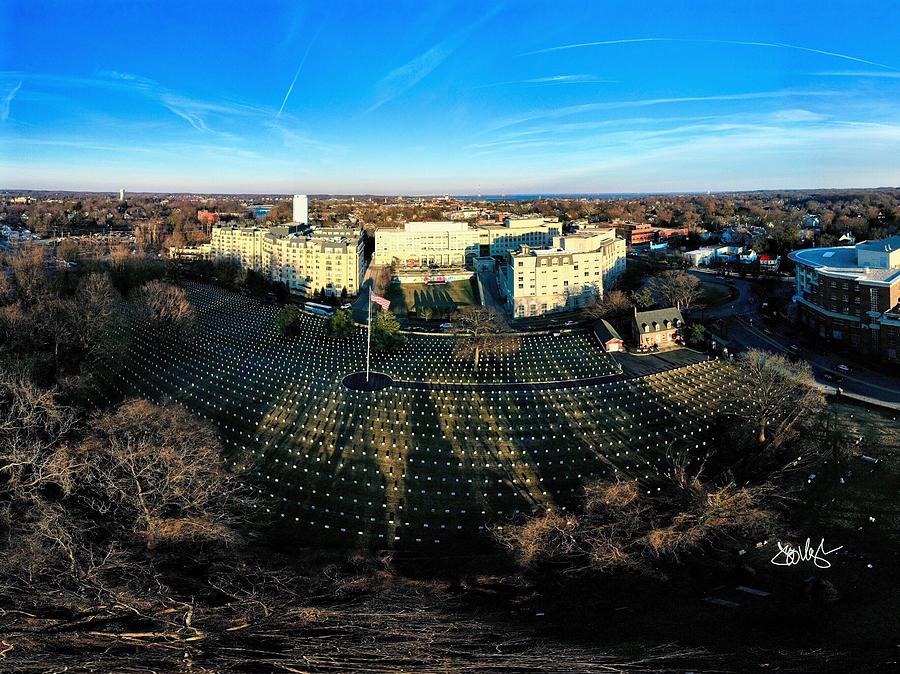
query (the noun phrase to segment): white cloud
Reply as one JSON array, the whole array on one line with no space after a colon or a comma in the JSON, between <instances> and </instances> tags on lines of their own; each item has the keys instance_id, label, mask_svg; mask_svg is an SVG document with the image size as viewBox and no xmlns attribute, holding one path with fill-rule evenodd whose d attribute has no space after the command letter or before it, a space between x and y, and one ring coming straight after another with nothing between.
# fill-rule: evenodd
<instances>
[{"instance_id":1,"label":"white cloud","mask_svg":"<svg viewBox=\"0 0 900 674\"><path fill-rule=\"evenodd\" d=\"M812 122L821 121L828 118L822 114L803 109L787 109L774 112L771 115L771 119L776 122Z\"/></svg>"},{"instance_id":2,"label":"white cloud","mask_svg":"<svg viewBox=\"0 0 900 674\"><path fill-rule=\"evenodd\" d=\"M827 71L814 73L819 76L844 77L875 78L900 79L900 72L888 71Z\"/></svg>"},{"instance_id":3,"label":"white cloud","mask_svg":"<svg viewBox=\"0 0 900 674\"><path fill-rule=\"evenodd\" d=\"M22 86L22 81L19 81L0 101L0 121L6 122L9 117L11 103Z\"/></svg>"},{"instance_id":4,"label":"white cloud","mask_svg":"<svg viewBox=\"0 0 900 674\"><path fill-rule=\"evenodd\" d=\"M537 120L558 118L595 111L646 107L662 105L703 102L716 102L771 99L794 97L825 97L842 95L838 91L804 91L782 90L781 91L755 92L702 96L692 96L599 102L568 106L551 110L539 111L519 117L502 120L485 130L493 131L520 124Z\"/></svg>"},{"instance_id":5,"label":"white cloud","mask_svg":"<svg viewBox=\"0 0 900 674\"><path fill-rule=\"evenodd\" d=\"M594 75L582 74L569 74L567 75L558 75L532 78L528 79L512 80L478 85L468 88L471 90L504 86L521 85L557 85L580 84L588 84L611 83L615 81L611 80L598 78Z\"/></svg>"},{"instance_id":6,"label":"white cloud","mask_svg":"<svg viewBox=\"0 0 900 674\"><path fill-rule=\"evenodd\" d=\"M500 11L502 7L498 4L484 15L467 26L448 36L421 54L393 70L380 80L376 86L377 94L374 102L365 112L372 112L391 100L407 91L441 65L456 51L463 45L471 33Z\"/></svg>"},{"instance_id":7,"label":"white cloud","mask_svg":"<svg viewBox=\"0 0 900 674\"><path fill-rule=\"evenodd\" d=\"M801 51L862 63L895 71L899 70L893 66L871 61L850 55L808 47L784 43L740 40L678 38L662 37L648 37L646 38L637 38L597 41L556 46L524 53L519 56L535 55L564 50L603 46L639 43L667 42L680 43L717 44L739 46L750 46Z\"/></svg>"}]
</instances>

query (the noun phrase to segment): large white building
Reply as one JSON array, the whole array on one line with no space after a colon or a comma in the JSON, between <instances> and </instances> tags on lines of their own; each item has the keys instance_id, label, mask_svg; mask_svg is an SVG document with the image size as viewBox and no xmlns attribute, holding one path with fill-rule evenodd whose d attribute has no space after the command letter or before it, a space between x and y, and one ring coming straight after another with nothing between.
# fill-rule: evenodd
<instances>
[{"instance_id":1,"label":"large white building","mask_svg":"<svg viewBox=\"0 0 900 674\"><path fill-rule=\"evenodd\" d=\"M561 233L561 225L556 219L546 219L540 216L506 218L502 223L474 225L461 221L408 222L401 228L382 228L377 230L375 236L375 261L379 264L396 264L399 268L450 267L472 266L473 260L481 254L502 257L524 245L539 249L551 245L553 238Z\"/></svg>"},{"instance_id":2,"label":"large white building","mask_svg":"<svg viewBox=\"0 0 900 674\"><path fill-rule=\"evenodd\" d=\"M526 245L508 255L508 260L498 278L510 312L515 317L526 317L589 306L602 296L606 289L612 287L625 268L626 253L624 240L616 237L612 230L553 237L552 248L534 249Z\"/></svg>"},{"instance_id":3,"label":"large white building","mask_svg":"<svg viewBox=\"0 0 900 674\"><path fill-rule=\"evenodd\" d=\"M292 292L305 296L311 296L322 289L327 296L340 296L344 290L349 295L357 294L365 273L364 238L360 229L324 229L311 231L300 225L269 227L213 227L210 248L210 259L231 259L237 261L242 267L255 270L272 280L284 282Z\"/></svg>"},{"instance_id":4,"label":"large white building","mask_svg":"<svg viewBox=\"0 0 900 674\"><path fill-rule=\"evenodd\" d=\"M488 255L493 256L506 256L507 253L518 250L521 245L525 245L535 248L544 248L552 244L553 237L561 234L561 225L557 219L546 219L540 216L506 218L502 223L479 225L481 246L486 246Z\"/></svg>"},{"instance_id":5,"label":"large white building","mask_svg":"<svg viewBox=\"0 0 900 674\"><path fill-rule=\"evenodd\" d=\"M427 222L407 222L402 228L378 229L375 235L375 248L374 261L387 266L393 263L402 268L445 267L461 267L471 263L480 253L480 231L463 221L429 221Z\"/></svg>"}]
</instances>

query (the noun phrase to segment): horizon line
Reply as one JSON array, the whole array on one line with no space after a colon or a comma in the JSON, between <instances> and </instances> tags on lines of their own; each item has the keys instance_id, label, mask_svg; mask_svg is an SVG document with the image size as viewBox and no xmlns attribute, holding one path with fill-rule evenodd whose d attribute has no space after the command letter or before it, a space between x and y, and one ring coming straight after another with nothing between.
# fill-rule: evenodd
<instances>
[{"instance_id":1,"label":"horizon line","mask_svg":"<svg viewBox=\"0 0 900 674\"><path fill-rule=\"evenodd\" d=\"M468 198L473 201L485 198L522 197L529 197L535 200L541 199L586 197L609 198L637 196L709 195L736 194L759 192L824 192L842 190L874 191L883 190L900 190L900 185L881 185L875 186L788 187L766 188L663 190L655 190L592 192L493 192L471 193L429 192L411 193L389 192L284 192L184 191L158 190L138 190L132 191L125 188L126 195L143 196L169 195L186 196L266 196L290 198L295 194L303 194L313 197L448 197L457 199ZM0 195L15 195L21 193L80 194L90 194L118 196L118 190L65 189L41 188L10 188L0 187Z\"/></svg>"}]
</instances>

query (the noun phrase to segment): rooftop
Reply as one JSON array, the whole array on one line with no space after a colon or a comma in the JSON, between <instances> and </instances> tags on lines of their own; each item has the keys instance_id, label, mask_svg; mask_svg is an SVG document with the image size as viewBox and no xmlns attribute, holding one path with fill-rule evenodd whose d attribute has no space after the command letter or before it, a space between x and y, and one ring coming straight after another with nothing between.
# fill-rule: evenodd
<instances>
[{"instance_id":1,"label":"rooftop","mask_svg":"<svg viewBox=\"0 0 900 674\"><path fill-rule=\"evenodd\" d=\"M856 248L880 252L891 252L900 250L900 235L896 235L886 239L867 241L857 244Z\"/></svg>"},{"instance_id":2,"label":"rooftop","mask_svg":"<svg viewBox=\"0 0 900 674\"><path fill-rule=\"evenodd\" d=\"M613 339L620 340L622 339L615 327L605 319L600 319L593 324L593 330L600 340L605 343Z\"/></svg>"},{"instance_id":3,"label":"rooftop","mask_svg":"<svg viewBox=\"0 0 900 674\"><path fill-rule=\"evenodd\" d=\"M639 312L635 314L634 320L642 332L657 332L677 327L683 327L684 321L681 312L676 308L670 307L654 310Z\"/></svg>"},{"instance_id":4,"label":"rooftop","mask_svg":"<svg viewBox=\"0 0 900 674\"><path fill-rule=\"evenodd\" d=\"M813 268L823 275L851 279L875 285L892 284L900 279L900 236L894 236L887 239L863 242L852 246L804 249L791 252L789 256L793 261Z\"/></svg>"}]
</instances>

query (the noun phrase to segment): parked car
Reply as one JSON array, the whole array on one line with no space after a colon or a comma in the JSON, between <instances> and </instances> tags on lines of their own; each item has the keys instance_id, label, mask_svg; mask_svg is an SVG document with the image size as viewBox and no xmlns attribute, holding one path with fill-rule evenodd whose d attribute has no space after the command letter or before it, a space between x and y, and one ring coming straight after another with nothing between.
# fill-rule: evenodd
<instances>
[{"instance_id":1,"label":"parked car","mask_svg":"<svg viewBox=\"0 0 900 674\"><path fill-rule=\"evenodd\" d=\"M850 372L852 370L847 365L843 364L838 364L836 367L837 370L845 374Z\"/></svg>"},{"instance_id":2,"label":"parked car","mask_svg":"<svg viewBox=\"0 0 900 674\"><path fill-rule=\"evenodd\" d=\"M439 326L441 330L448 331L453 328L451 323L443 323Z\"/></svg>"},{"instance_id":3,"label":"parked car","mask_svg":"<svg viewBox=\"0 0 900 674\"><path fill-rule=\"evenodd\" d=\"M341 309L349 309L352 307L352 303L350 303L349 302L341 305Z\"/></svg>"},{"instance_id":4,"label":"parked car","mask_svg":"<svg viewBox=\"0 0 900 674\"><path fill-rule=\"evenodd\" d=\"M569 327L577 325L577 321L573 320L569 320L564 323L565 328L566 327Z\"/></svg>"}]
</instances>

